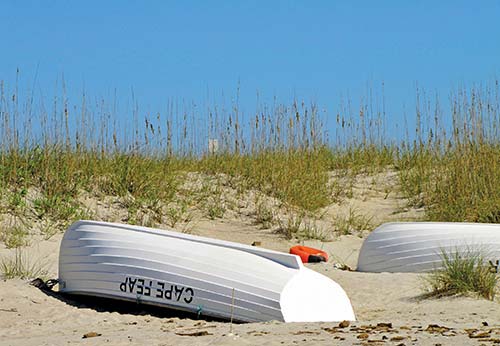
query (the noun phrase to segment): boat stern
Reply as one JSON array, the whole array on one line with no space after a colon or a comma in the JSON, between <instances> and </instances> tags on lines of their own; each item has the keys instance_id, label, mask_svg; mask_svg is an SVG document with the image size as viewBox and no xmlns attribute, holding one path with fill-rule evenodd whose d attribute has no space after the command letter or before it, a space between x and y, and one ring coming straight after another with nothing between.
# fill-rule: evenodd
<instances>
[{"instance_id":1,"label":"boat stern","mask_svg":"<svg viewBox=\"0 0 500 346\"><path fill-rule=\"evenodd\" d=\"M282 292L280 301L284 322L328 322L348 320L355 321L355 315L350 301L346 293L341 286L329 278L308 268L304 267L287 283Z\"/></svg>"}]
</instances>

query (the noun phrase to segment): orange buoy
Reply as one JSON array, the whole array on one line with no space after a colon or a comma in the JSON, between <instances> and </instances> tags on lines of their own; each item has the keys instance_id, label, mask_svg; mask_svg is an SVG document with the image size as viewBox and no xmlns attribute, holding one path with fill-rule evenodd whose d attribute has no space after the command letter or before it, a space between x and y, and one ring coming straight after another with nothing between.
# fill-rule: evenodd
<instances>
[{"instance_id":1,"label":"orange buoy","mask_svg":"<svg viewBox=\"0 0 500 346\"><path fill-rule=\"evenodd\" d=\"M294 254L299 256L303 263L315 263L324 261L328 261L328 254L324 251L317 249L309 247L303 246L297 245L299 246L294 246L290 248L290 254Z\"/></svg>"}]
</instances>

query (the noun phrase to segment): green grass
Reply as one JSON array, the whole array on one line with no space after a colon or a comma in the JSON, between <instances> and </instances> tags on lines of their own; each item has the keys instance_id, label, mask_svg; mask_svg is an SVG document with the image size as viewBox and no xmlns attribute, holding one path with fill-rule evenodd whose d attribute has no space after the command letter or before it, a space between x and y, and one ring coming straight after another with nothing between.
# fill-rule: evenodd
<instances>
[{"instance_id":1,"label":"green grass","mask_svg":"<svg viewBox=\"0 0 500 346\"><path fill-rule=\"evenodd\" d=\"M39 260L35 261L30 258L25 251L20 248L16 248L14 256L9 258L4 258L0 260L0 271L2 275L5 279L11 279L15 278L28 279L40 277L43 278L48 274L44 264Z\"/></svg>"},{"instance_id":2,"label":"green grass","mask_svg":"<svg viewBox=\"0 0 500 346\"><path fill-rule=\"evenodd\" d=\"M451 128L447 128L439 124L441 114L437 106L435 111L435 125L426 124L430 129L427 139L420 137L411 148L406 149L398 157L396 165L400 173L402 188L411 205L425 208L428 219L438 221L462 221L500 223L500 137L499 126L500 122L499 85L498 80L494 86L481 89L461 90L451 98Z\"/></svg>"},{"instance_id":3,"label":"green grass","mask_svg":"<svg viewBox=\"0 0 500 346\"><path fill-rule=\"evenodd\" d=\"M182 198L170 204L166 209L167 224L174 229L178 223L189 223L193 217L192 213L189 209L188 199Z\"/></svg>"},{"instance_id":4,"label":"green grass","mask_svg":"<svg viewBox=\"0 0 500 346\"><path fill-rule=\"evenodd\" d=\"M30 239L30 235L29 230L32 224L26 218L14 215L7 220L3 220L0 215L0 241L4 243L7 248L17 248L29 245Z\"/></svg>"},{"instance_id":5,"label":"green grass","mask_svg":"<svg viewBox=\"0 0 500 346\"><path fill-rule=\"evenodd\" d=\"M439 297L457 295L473 294L486 299L493 300L497 291L498 275L485 261L485 256L480 250L468 249L464 251L457 250L452 253L441 252L443 268L435 270L429 274L424 279L427 297Z\"/></svg>"},{"instance_id":6,"label":"green grass","mask_svg":"<svg viewBox=\"0 0 500 346\"><path fill-rule=\"evenodd\" d=\"M328 230L328 231L319 226L315 219L315 215L304 211L288 210L285 216L281 218L277 218L276 222L278 226L277 232L281 234L288 239L298 239L299 241L309 239L315 239L323 241L331 240L332 232Z\"/></svg>"},{"instance_id":7,"label":"green grass","mask_svg":"<svg viewBox=\"0 0 500 346\"><path fill-rule=\"evenodd\" d=\"M123 122L123 116L104 100L93 106L85 94L77 104L71 104L64 90L50 102L42 98L19 100L17 84L11 91L2 81L0 91L0 215L21 216L34 214L37 219L60 230L86 213L79 199L83 192L95 197L118 196L127 210L127 222L151 225L165 223L175 226L191 218L190 209L201 208L208 219L223 218L233 207L227 191L236 191L242 197L246 191L254 190L278 200L281 205L277 207L297 210L297 214L313 215L331 203L341 203L352 195L356 175L377 173L387 170L396 170L400 178L401 191L410 206L424 208L427 220L489 222L500 223L500 95L498 83L481 89L459 90L451 96L448 109L443 102L426 100L417 89L417 111L406 120L416 128L398 125L399 141L390 140L389 132L393 130L380 100L356 105L350 100L341 103L335 117L323 114L317 105L294 101L290 104L259 105L255 114L243 117L235 102L229 107L209 107L202 109L184 104L184 108L168 103L166 112L153 115L143 112L135 105L131 108L132 124ZM338 231L349 234L354 229L371 227L369 216L349 215L343 220L338 220ZM180 199L191 193L182 188L190 172L206 176L205 185L185 205ZM262 204L256 211L256 221L268 227L278 222L273 218L277 210L266 210ZM285 234L296 234L296 221L281 221ZM218 140L218 151L208 152L208 139ZM307 234L315 235L314 227L309 224Z\"/></svg>"},{"instance_id":8,"label":"green grass","mask_svg":"<svg viewBox=\"0 0 500 346\"><path fill-rule=\"evenodd\" d=\"M428 219L438 221L462 221L500 223L500 146L496 144L484 143L469 143L464 146L455 147L447 150L443 153L423 152L410 157L402 158L400 175L403 190L408 197L410 204L419 207L425 207Z\"/></svg>"},{"instance_id":9,"label":"green grass","mask_svg":"<svg viewBox=\"0 0 500 346\"><path fill-rule=\"evenodd\" d=\"M340 234L345 235L352 234L355 232L365 231L373 228L372 216L367 216L363 214L354 208L349 208L347 215L342 215L337 218L334 222L337 230Z\"/></svg>"},{"instance_id":10,"label":"green grass","mask_svg":"<svg viewBox=\"0 0 500 346\"><path fill-rule=\"evenodd\" d=\"M29 245L29 233L26 228L21 225L15 225L10 227L0 226L0 240L4 243L7 248L16 248Z\"/></svg>"},{"instance_id":11,"label":"green grass","mask_svg":"<svg viewBox=\"0 0 500 346\"><path fill-rule=\"evenodd\" d=\"M260 224L264 229L272 227L275 221L275 217L272 208L269 206L263 201L257 197L256 198L255 205L256 203L255 212L255 222L256 224Z\"/></svg>"},{"instance_id":12,"label":"green grass","mask_svg":"<svg viewBox=\"0 0 500 346\"><path fill-rule=\"evenodd\" d=\"M225 154L205 157L197 162L195 168L203 172L210 174L224 173L232 177L237 177L244 180L246 188L254 188L266 194L277 198L290 205L296 206L309 211L314 211L330 203L331 190L328 184L328 166L330 157L328 150L318 149L305 150L299 149L292 149L284 150L278 149L273 151L267 150L252 154Z\"/></svg>"}]
</instances>

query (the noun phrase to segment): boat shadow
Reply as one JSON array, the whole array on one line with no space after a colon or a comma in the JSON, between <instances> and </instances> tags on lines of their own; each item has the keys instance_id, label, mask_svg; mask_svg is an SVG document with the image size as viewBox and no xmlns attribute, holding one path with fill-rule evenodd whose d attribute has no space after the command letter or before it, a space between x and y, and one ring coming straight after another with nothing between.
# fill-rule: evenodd
<instances>
[{"instance_id":1,"label":"boat shadow","mask_svg":"<svg viewBox=\"0 0 500 346\"><path fill-rule=\"evenodd\" d=\"M58 300L68 305L81 309L91 309L99 313L117 313L126 315L143 316L147 315L159 318L173 318L199 320L210 322L229 322L222 319L201 315L195 313L142 303L94 296L76 295L72 295L56 291L52 289L53 287L48 285L40 279L35 279L29 283L48 296ZM233 323L239 323L234 320Z\"/></svg>"}]
</instances>

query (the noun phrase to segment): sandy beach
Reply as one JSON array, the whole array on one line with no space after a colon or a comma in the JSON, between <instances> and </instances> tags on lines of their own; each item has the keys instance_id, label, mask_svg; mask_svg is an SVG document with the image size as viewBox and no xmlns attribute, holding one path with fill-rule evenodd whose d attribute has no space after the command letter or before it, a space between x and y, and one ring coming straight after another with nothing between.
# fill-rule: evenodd
<instances>
[{"instance_id":1,"label":"sandy beach","mask_svg":"<svg viewBox=\"0 0 500 346\"><path fill-rule=\"evenodd\" d=\"M500 24L500 0L480 1L118 1L0 1L1 52L0 57L0 346L138 345L145 346L272 345L500 346Z\"/></svg>"},{"instance_id":2,"label":"sandy beach","mask_svg":"<svg viewBox=\"0 0 500 346\"><path fill-rule=\"evenodd\" d=\"M328 251L331 257L327 263L307 264L310 268L331 278L340 284L349 296L357 318L355 323L286 323L276 322L236 324L182 315L174 311L151 309L131 304L111 303L95 299L85 299L57 294L57 287L52 295L30 286L28 280L0 280L0 345L101 345L319 345L485 345L500 344L500 307L498 301L489 301L472 297L455 297L440 299L422 299L422 275L407 273L364 273L335 269L334 264L339 262L355 269L359 250L368 231L361 231L355 234L335 236L328 241L308 240L299 242ZM222 219L212 220L200 218L192 228L191 233L249 244L255 241L261 242L260 246L285 252L300 240L286 238L270 229L263 229L252 221L251 213L229 213ZM325 208L323 215L342 213L353 206L383 221L418 218L422 211L401 208L404 203L396 193L387 194L381 186L361 179L357 182L352 199ZM31 261L40 261L48 271L48 277L57 279L58 254L62 233L46 239L35 235L26 249ZM94 203L97 215L109 215L109 210L100 203ZM1 244L0 257L12 256L14 251ZM385 174L383 180L390 183L393 176ZM115 214L118 222L121 214Z\"/></svg>"}]
</instances>

